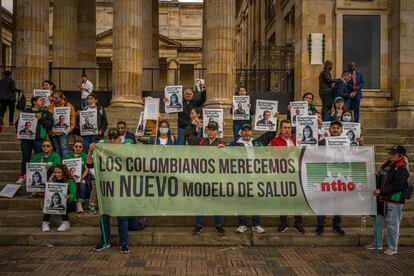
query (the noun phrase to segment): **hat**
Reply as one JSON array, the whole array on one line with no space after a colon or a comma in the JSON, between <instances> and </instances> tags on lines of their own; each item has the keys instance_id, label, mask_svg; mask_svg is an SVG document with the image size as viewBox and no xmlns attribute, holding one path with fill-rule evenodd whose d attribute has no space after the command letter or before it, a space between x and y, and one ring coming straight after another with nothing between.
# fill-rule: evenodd
<instances>
[{"instance_id":1,"label":"hat","mask_svg":"<svg viewBox=\"0 0 414 276\"><path fill-rule=\"evenodd\" d=\"M108 132L108 139L118 139L120 137L120 133L119 133L118 129L110 129Z\"/></svg>"},{"instance_id":2,"label":"hat","mask_svg":"<svg viewBox=\"0 0 414 276\"><path fill-rule=\"evenodd\" d=\"M393 145L392 147L387 149L390 153L397 153L399 154L406 155L407 151L405 147L400 145Z\"/></svg>"},{"instance_id":3,"label":"hat","mask_svg":"<svg viewBox=\"0 0 414 276\"><path fill-rule=\"evenodd\" d=\"M218 123L214 121L210 121L207 126L207 129L218 130Z\"/></svg>"},{"instance_id":4,"label":"hat","mask_svg":"<svg viewBox=\"0 0 414 276\"><path fill-rule=\"evenodd\" d=\"M241 128L243 130L247 128L250 130L252 130L252 128L250 124L248 123L246 123L242 125Z\"/></svg>"},{"instance_id":5,"label":"hat","mask_svg":"<svg viewBox=\"0 0 414 276\"><path fill-rule=\"evenodd\" d=\"M345 100L341 97L337 97L334 99L334 103L335 103L340 100L341 101L343 102Z\"/></svg>"}]
</instances>

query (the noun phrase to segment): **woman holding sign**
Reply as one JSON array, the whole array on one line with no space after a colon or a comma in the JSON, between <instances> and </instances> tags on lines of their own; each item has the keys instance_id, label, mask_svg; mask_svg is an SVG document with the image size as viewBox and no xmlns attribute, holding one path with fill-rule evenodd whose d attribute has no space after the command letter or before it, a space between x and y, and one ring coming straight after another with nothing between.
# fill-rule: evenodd
<instances>
[{"instance_id":1,"label":"woman holding sign","mask_svg":"<svg viewBox=\"0 0 414 276\"><path fill-rule=\"evenodd\" d=\"M38 96L31 98L31 107L25 109L21 114L26 113L34 113L37 120L37 125L35 133L35 139L21 139L22 162L21 163L21 175L17 183L21 183L24 181L26 173L26 165L31 159L33 149L36 154L42 152L42 144L45 139L47 135L47 131L52 128L53 124L53 117L51 113L47 111L44 107L44 99ZM16 125L20 125L20 118Z\"/></svg>"},{"instance_id":2,"label":"woman holding sign","mask_svg":"<svg viewBox=\"0 0 414 276\"><path fill-rule=\"evenodd\" d=\"M233 103L231 107L230 112L233 116L233 133L234 139L235 139L240 136L240 132L242 125L247 124L251 124L251 118L250 116L255 114L255 110L251 103L251 101L246 88L245 86L240 86L238 93L236 93L236 95L233 99ZM245 108L244 110L243 108L243 104L237 102L238 100L243 101L243 98L246 98L248 101L247 108L247 113Z\"/></svg>"},{"instance_id":3,"label":"woman holding sign","mask_svg":"<svg viewBox=\"0 0 414 276\"><path fill-rule=\"evenodd\" d=\"M67 202L66 206L63 206L63 208L66 208L66 214L62 215L62 224L58 227L57 231L66 231L70 229L69 216L67 215L71 212L75 211L76 207L76 187L75 183L68 170L66 166L58 163L54 169L53 173L50 179L50 182L57 183L67 183L68 185L67 194L66 198ZM50 214L44 214L43 218L42 229L43 232L50 232ZM59 193L59 198L53 194L51 200L51 204L49 207L57 209L63 205L58 201L62 200Z\"/></svg>"},{"instance_id":4,"label":"woman holding sign","mask_svg":"<svg viewBox=\"0 0 414 276\"><path fill-rule=\"evenodd\" d=\"M330 111L328 112L327 113L325 117L325 121L336 121L340 120L342 115L345 111L344 106L344 99L341 97L337 97L334 99L334 103Z\"/></svg>"}]
</instances>

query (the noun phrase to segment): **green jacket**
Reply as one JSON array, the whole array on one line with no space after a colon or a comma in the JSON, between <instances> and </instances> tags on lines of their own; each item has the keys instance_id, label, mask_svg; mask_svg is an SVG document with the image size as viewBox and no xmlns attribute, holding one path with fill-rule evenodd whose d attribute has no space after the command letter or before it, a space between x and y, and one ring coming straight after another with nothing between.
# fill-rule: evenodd
<instances>
[{"instance_id":1,"label":"green jacket","mask_svg":"<svg viewBox=\"0 0 414 276\"><path fill-rule=\"evenodd\" d=\"M77 201L76 192L76 185L73 179L70 179L68 182L68 192L67 190L68 199L66 200L75 202ZM52 180L53 182L60 183L65 183L62 181Z\"/></svg>"},{"instance_id":2,"label":"green jacket","mask_svg":"<svg viewBox=\"0 0 414 276\"><path fill-rule=\"evenodd\" d=\"M52 168L61 163L61 159L59 155L56 152L52 151L51 151L49 155L46 158L44 157L42 152L40 153L35 154L31 162L34 163L45 163L51 167Z\"/></svg>"}]
</instances>

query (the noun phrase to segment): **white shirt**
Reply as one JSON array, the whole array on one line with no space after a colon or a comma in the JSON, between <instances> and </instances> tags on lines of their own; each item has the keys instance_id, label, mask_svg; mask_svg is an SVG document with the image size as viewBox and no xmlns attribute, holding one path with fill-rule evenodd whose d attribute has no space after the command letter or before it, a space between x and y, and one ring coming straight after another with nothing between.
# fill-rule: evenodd
<instances>
[{"instance_id":1,"label":"white shirt","mask_svg":"<svg viewBox=\"0 0 414 276\"><path fill-rule=\"evenodd\" d=\"M243 143L245 147L253 147L252 141L254 139L252 138L248 141L244 141L242 137L240 137L237 142L239 143Z\"/></svg>"},{"instance_id":2,"label":"white shirt","mask_svg":"<svg viewBox=\"0 0 414 276\"><path fill-rule=\"evenodd\" d=\"M293 142L290 138L286 139L283 137L281 138L283 139L287 142L287 146L295 146Z\"/></svg>"},{"instance_id":3,"label":"white shirt","mask_svg":"<svg viewBox=\"0 0 414 276\"><path fill-rule=\"evenodd\" d=\"M160 145L167 145L168 141L168 138L162 139L164 138L159 137L160 143Z\"/></svg>"},{"instance_id":4,"label":"white shirt","mask_svg":"<svg viewBox=\"0 0 414 276\"><path fill-rule=\"evenodd\" d=\"M93 91L93 85L91 81L87 80L85 82L81 84L82 92L81 98L84 99L86 99Z\"/></svg>"}]
</instances>

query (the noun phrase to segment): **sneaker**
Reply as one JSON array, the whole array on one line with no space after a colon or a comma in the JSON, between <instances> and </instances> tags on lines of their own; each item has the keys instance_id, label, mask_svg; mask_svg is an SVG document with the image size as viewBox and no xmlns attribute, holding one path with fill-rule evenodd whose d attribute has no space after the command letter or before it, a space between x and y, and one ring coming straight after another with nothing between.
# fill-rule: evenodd
<instances>
[{"instance_id":1,"label":"sneaker","mask_svg":"<svg viewBox=\"0 0 414 276\"><path fill-rule=\"evenodd\" d=\"M58 227L57 231L62 232L66 231L70 229L70 225L69 221L63 221L61 225Z\"/></svg>"},{"instance_id":2,"label":"sneaker","mask_svg":"<svg viewBox=\"0 0 414 276\"><path fill-rule=\"evenodd\" d=\"M25 176L19 176L18 181L17 179L16 184L20 184L20 185L24 184L25 180Z\"/></svg>"},{"instance_id":3,"label":"sneaker","mask_svg":"<svg viewBox=\"0 0 414 276\"><path fill-rule=\"evenodd\" d=\"M294 228L294 230L302 234L305 234L305 229L300 225L295 225Z\"/></svg>"},{"instance_id":4,"label":"sneaker","mask_svg":"<svg viewBox=\"0 0 414 276\"><path fill-rule=\"evenodd\" d=\"M317 227L315 231L316 235L320 235L319 236L323 234L324 232L324 228L322 227Z\"/></svg>"},{"instance_id":5,"label":"sneaker","mask_svg":"<svg viewBox=\"0 0 414 276\"><path fill-rule=\"evenodd\" d=\"M279 225L278 228L278 232L282 233L287 231L288 229L288 228L286 224L283 223Z\"/></svg>"},{"instance_id":6,"label":"sneaker","mask_svg":"<svg viewBox=\"0 0 414 276\"><path fill-rule=\"evenodd\" d=\"M224 236L225 234L225 230L222 226L218 226L217 225L216 230L220 236Z\"/></svg>"},{"instance_id":7,"label":"sneaker","mask_svg":"<svg viewBox=\"0 0 414 276\"><path fill-rule=\"evenodd\" d=\"M260 234L265 233L266 231L264 228L259 225L255 226L252 226L251 229L252 231Z\"/></svg>"},{"instance_id":8,"label":"sneaker","mask_svg":"<svg viewBox=\"0 0 414 276\"><path fill-rule=\"evenodd\" d=\"M393 249L387 248L384 252L385 255L391 255L389 256L396 254L397 252L398 251Z\"/></svg>"},{"instance_id":9,"label":"sneaker","mask_svg":"<svg viewBox=\"0 0 414 276\"><path fill-rule=\"evenodd\" d=\"M370 250L375 250L376 248L375 242L374 242L370 244L365 246L365 249ZM383 249L382 245L378 245L378 250L382 250Z\"/></svg>"},{"instance_id":10,"label":"sneaker","mask_svg":"<svg viewBox=\"0 0 414 276\"><path fill-rule=\"evenodd\" d=\"M105 245L101 244L96 245L93 249L94 251L99 252L110 248L111 245L109 243Z\"/></svg>"},{"instance_id":11,"label":"sneaker","mask_svg":"<svg viewBox=\"0 0 414 276\"><path fill-rule=\"evenodd\" d=\"M248 230L247 226L243 225L240 225L236 230L237 233L243 233Z\"/></svg>"},{"instance_id":12,"label":"sneaker","mask_svg":"<svg viewBox=\"0 0 414 276\"><path fill-rule=\"evenodd\" d=\"M339 226L335 226L337 227L333 227L332 230L336 233L341 235L345 235L345 231Z\"/></svg>"},{"instance_id":13,"label":"sneaker","mask_svg":"<svg viewBox=\"0 0 414 276\"><path fill-rule=\"evenodd\" d=\"M79 213L83 213L84 212L82 204L82 202L78 201L77 203L76 212Z\"/></svg>"},{"instance_id":14,"label":"sneaker","mask_svg":"<svg viewBox=\"0 0 414 276\"><path fill-rule=\"evenodd\" d=\"M95 207L91 206L90 205L88 212L90 215L94 215L97 214L97 211Z\"/></svg>"},{"instance_id":15,"label":"sneaker","mask_svg":"<svg viewBox=\"0 0 414 276\"><path fill-rule=\"evenodd\" d=\"M130 253L130 251L128 247L129 246L122 246L120 249L121 254L126 254Z\"/></svg>"},{"instance_id":16,"label":"sneaker","mask_svg":"<svg viewBox=\"0 0 414 276\"><path fill-rule=\"evenodd\" d=\"M202 227L204 226L197 226L193 229L192 233L195 235L200 235L204 228Z\"/></svg>"},{"instance_id":17,"label":"sneaker","mask_svg":"<svg viewBox=\"0 0 414 276\"><path fill-rule=\"evenodd\" d=\"M43 221L42 226L42 232L49 232L50 230L50 223L45 221Z\"/></svg>"}]
</instances>

